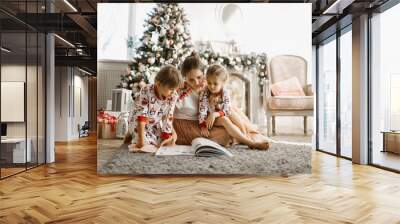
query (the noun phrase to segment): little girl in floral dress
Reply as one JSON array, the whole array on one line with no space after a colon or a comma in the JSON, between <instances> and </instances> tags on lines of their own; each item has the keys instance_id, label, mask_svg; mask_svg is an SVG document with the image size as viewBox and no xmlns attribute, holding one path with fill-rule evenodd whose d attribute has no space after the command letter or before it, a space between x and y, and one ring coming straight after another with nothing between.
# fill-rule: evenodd
<instances>
[{"instance_id":1,"label":"little girl in floral dress","mask_svg":"<svg viewBox=\"0 0 400 224\"><path fill-rule=\"evenodd\" d=\"M133 143L129 147L129 151L133 152L137 152L141 151L146 152L155 152L160 147L164 145L171 145L175 144L176 136L174 133L172 124L175 105L179 97L176 91L181 82L181 76L179 70L172 66L169 65L162 67L155 77L155 84L149 84L141 89L137 100L131 112L130 124L135 136Z\"/></svg>"},{"instance_id":2,"label":"little girl in floral dress","mask_svg":"<svg viewBox=\"0 0 400 224\"><path fill-rule=\"evenodd\" d=\"M223 66L216 64L209 66L206 73L207 88L200 93L199 102L199 123L201 130L201 136L208 137L210 133L209 130L215 125L224 127L229 134L240 142L247 145L251 148L254 148L262 150L266 150L269 148L269 144L266 140L259 142L255 141L247 136L239 127L244 127L243 122L235 112L232 112L229 94L224 86L228 78L228 71Z\"/></svg>"}]
</instances>

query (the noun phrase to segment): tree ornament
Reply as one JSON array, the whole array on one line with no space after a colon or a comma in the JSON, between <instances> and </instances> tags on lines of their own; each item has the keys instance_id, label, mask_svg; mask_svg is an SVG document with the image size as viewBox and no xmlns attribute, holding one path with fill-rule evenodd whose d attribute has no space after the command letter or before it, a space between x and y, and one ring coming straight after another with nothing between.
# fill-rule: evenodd
<instances>
[{"instance_id":1,"label":"tree ornament","mask_svg":"<svg viewBox=\"0 0 400 224\"><path fill-rule=\"evenodd\" d=\"M161 28L159 33L161 37L165 36L166 34L166 29L165 28Z\"/></svg>"},{"instance_id":2,"label":"tree ornament","mask_svg":"<svg viewBox=\"0 0 400 224\"><path fill-rule=\"evenodd\" d=\"M157 25L158 23L158 21L156 17L154 17L151 21L152 23Z\"/></svg>"},{"instance_id":3,"label":"tree ornament","mask_svg":"<svg viewBox=\"0 0 400 224\"><path fill-rule=\"evenodd\" d=\"M146 86L146 84L143 80L139 82L139 87L142 88Z\"/></svg>"},{"instance_id":4,"label":"tree ornament","mask_svg":"<svg viewBox=\"0 0 400 224\"><path fill-rule=\"evenodd\" d=\"M148 63L151 65L154 64L155 60L156 59L152 57L148 59Z\"/></svg>"},{"instance_id":5,"label":"tree ornament","mask_svg":"<svg viewBox=\"0 0 400 224\"><path fill-rule=\"evenodd\" d=\"M139 71L142 72L145 70L145 66L143 64L139 63Z\"/></svg>"},{"instance_id":6,"label":"tree ornament","mask_svg":"<svg viewBox=\"0 0 400 224\"><path fill-rule=\"evenodd\" d=\"M179 43L175 45L175 49L177 49L177 50L182 48L182 45L183 44Z\"/></svg>"},{"instance_id":7,"label":"tree ornament","mask_svg":"<svg viewBox=\"0 0 400 224\"><path fill-rule=\"evenodd\" d=\"M178 33L180 33L184 32L184 27L180 24L178 25L177 25L175 29L176 29Z\"/></svg>"}]
</instances>

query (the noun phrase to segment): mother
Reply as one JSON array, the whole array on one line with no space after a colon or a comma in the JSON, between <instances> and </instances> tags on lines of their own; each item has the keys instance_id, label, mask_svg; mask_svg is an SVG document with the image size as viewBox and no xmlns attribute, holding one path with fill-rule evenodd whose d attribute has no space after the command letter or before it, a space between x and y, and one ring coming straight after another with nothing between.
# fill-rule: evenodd
<instances>
[{"instance_id":1,"label":"mother","mask_svg":"<svg viewBox=\"0 0 400 224\"><path fill-rule=\"evenodd\" d=\"M174 121L173 125L177 136L176 144L183 145L190 145L193 139L201 136L198 118L199 93L205 85L205 79L203 71L205 67L202 63L200 57L193 53L192 56L187 57L184 61L181 67L181 73L185 80L184 86L181 90L181 100L177 103L174 114ZM209 139L210 139L222 145L226 146L233 142L232 137L240 142L255 148L264 149L268 149L268 144L264 144L267 142L266 138L253 129L251 124L247 117L244 114L237 111L242 118L243 122L251 136L245 134L239 131L228 129L228 130L223 127L215 126L211 129Z\"/></svg>"}]
</instances>

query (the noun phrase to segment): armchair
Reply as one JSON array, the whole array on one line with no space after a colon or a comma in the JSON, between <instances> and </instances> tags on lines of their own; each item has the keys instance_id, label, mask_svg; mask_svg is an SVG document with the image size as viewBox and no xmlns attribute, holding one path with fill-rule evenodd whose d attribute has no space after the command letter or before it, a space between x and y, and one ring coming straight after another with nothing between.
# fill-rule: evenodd
<instances>
[{"instance_id":1,"label":"armchair","mask_svg":"<svg viewBox=\"0 0 400 224\"><path fill-rule=\"evenodd\" d=\"M304 134L307 134L307 116L312 116L314 107L314 98L311 85L307 85L307 61L301 57L290 55L280 55L272 58L269 64L269 77L270 77L265 86L265 105L264 107L266 111L268 135L275 134L275 116L303 116ZM274 96L271 91L271 85L278 82L286 80L296 76L306 96Z\"/></svg>"}]
</instances>

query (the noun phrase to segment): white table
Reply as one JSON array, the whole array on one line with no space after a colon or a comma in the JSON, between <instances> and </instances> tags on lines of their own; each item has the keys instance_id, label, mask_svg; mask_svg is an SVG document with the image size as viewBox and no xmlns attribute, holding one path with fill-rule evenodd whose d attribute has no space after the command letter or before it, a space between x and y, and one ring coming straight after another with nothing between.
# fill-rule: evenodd
<instances>
[{"instance_id":1,"label":"white table","mask_svg":"<svg viewBox=\"0 0 400 224\"><path fill-rule=\"evenodd\" d=\"M5 152L9 150L12 150L12 163L20 163L31 162L31 147L32 143L30 138L27 138L26 142L28 143L27 146L26 155L25 152L25 138L8 138L4 139L1 139L1 142L2 152ZM27 161L24 160L27 159Z\"/></svg>"}]
</instances>

